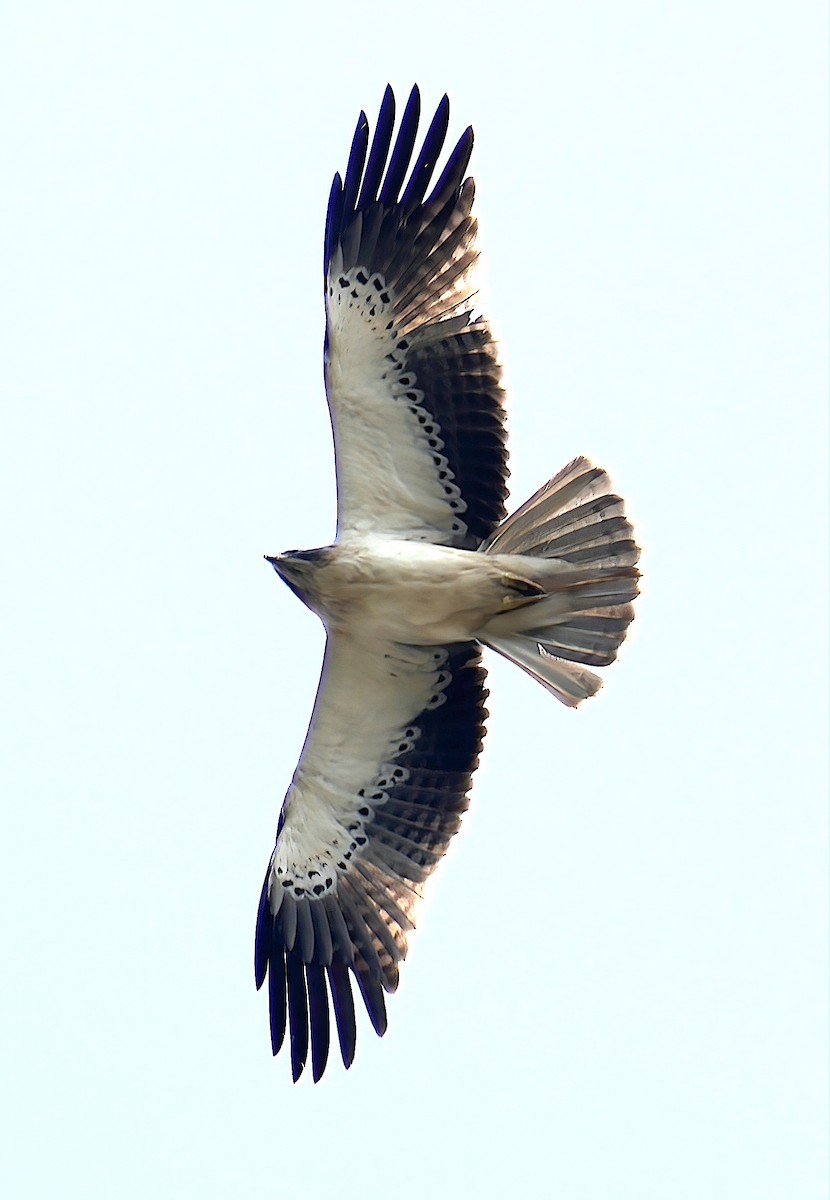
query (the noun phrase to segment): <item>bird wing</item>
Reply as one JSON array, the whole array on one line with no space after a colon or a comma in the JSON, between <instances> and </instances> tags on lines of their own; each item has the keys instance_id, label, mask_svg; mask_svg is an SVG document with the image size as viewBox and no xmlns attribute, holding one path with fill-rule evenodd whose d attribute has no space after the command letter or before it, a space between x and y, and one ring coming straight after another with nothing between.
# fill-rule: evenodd
<instances>
[{"instance_id":1,"label":"bird wing","mask_svg":"<svg viewBox=\"0 0 830 1200\"><path fill-rule=\"evenodd\" d=\"M354 529L474 549L503 519L508 476L500 370L488 322L473 314L476 220L470 216L474 193L473 179L464 179L474 140L469 127L460 138L430 194L426 196L448 130L449 101L443 96L419 152L413 157L421 103L417 87L410 94L390 155L396 107L391 89L386 89L371 146L365 113L358 120L345 177L335 176L329 200L325 240L326 386L333 430L337 472L338 534Z\"/></svg>"},{"instance_id":2,"label":"bird wing","mask_svg":"<svg viewBox=\"0 0 830 1200\"><path fill-rule=\"evenodd\" d=\"M407 647L392 643L363 643L343 633L330 633L312 718L303 751L280 815L276 844L263 887L256 928L255 970L258 989L268 974L272 1047L275 1055L282 1045L288 1016L293 1078L304 1070L310 1042L313 1076L318 1081L325 1067L329 1048L329 992L332 1002L343 1061L348 1068L355 1052L355 1013L349 970L354 974L374 1028L382 1035L387 1025L383 991L394 991L423 883L443 855L468 803L468 793L484 733L486 691L478 646L468 643L437 647Z\"/></svg>"}]
</instances>

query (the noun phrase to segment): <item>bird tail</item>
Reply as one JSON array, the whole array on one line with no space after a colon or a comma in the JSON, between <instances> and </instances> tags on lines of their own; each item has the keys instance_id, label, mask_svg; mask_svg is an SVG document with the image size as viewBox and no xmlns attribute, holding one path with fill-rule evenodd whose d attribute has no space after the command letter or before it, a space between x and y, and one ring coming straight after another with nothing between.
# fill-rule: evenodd
<instances>
[{"instance_id":1,"label":"bird tail","mask_svg":"<svg viewBox=\"0 0 830 1200\"><path fill-rule=\"evenodd\" d=\"M637 595L639 549L624 511L624 501L613 493L608 474L581 456L570 463L508 518L481 545L480 552L498 557L507 579L516 580L516 601L488 621L479 639L522 668L571 708L596 692L603 682L589 667L609 665L614 659L635 613L631 602Z\"/></svg>"}]
</instances>

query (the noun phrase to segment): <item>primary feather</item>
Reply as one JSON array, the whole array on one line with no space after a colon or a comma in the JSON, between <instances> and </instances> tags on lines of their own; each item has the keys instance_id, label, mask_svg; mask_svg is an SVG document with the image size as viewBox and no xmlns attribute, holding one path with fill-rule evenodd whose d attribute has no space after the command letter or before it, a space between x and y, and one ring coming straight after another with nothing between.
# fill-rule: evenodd
<instances>
[{"instance_id":1,"label":"primary feather","mask_svg":"<svg viewBox=\"0 0 830 1200\"><path fill-rule=\"evenodd\" d=\"M444 96L416 153L421 99L413 87L394 140L395 106L391 88L386 90L371 145L367 118L361 112L344 177L334 176L325 233L326 386L335 444L338 504L337 537L334 545L268 559L284 580L322 619L328 632L323 669L306 742L282 808L256 921L255 970L258 988L268 979L272 1048L276 1055L288 1032L293 1076L297 1080L310 1057L315 1081L326 1068L333 1022L345 1066L352 1064L356 1040L353 979L376 1032L386 1031L385 994L395 990L422 889L461 823L484 734L486 688L480 646L489 645L530 673L567 705L575 706L601 685L592 669L612 662L633 614L639 552L623 508L605 472L578 458L504 522L507 470L500 370L489 324L473 312L476 223L472 215L473 181L465 177L473 142L472 129L465 130L433 184L448 127L449 105Z\"/></svg>"}]
</instances>

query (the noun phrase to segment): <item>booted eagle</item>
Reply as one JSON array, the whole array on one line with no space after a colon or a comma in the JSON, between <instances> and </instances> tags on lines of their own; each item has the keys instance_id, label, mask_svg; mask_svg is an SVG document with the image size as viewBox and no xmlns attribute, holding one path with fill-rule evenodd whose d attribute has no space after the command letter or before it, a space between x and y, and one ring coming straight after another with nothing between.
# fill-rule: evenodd
<instances>
[{"instance_id":1,"label":"booted eagle","mask_svg":"<svg viewBox=\"0 0 830 1200\"><path fill-rule=\"evenodd\" d=\"M507 475L503 399L496 346L487 321L474 311L476 258L473 179L465 177L474 139L471 127L462 134L433 184L448 126L449 102L444 96L414 157L420 112L418 88L410 93L394 142L395 98L387 87L370 145L366 115L359 117L344 178L334 176L325 231L325 382L335 445L338 509L336 540L330 546L268 558L277 573L326 625L327 641L319 687L302 755L283 804L257 916L255 954L256 987L268 980L272 1050L279 1052L288 1024L293 1079L300 1077L309 1057L315 1082L325 1070L334 1024L344 1065L352 1065L356 1042L354 979L377 1034L386 1030L385 993L394 992L423 887L462 821L484 734L486 683L480 648L487 645L528 672L565 705L576 706L601 686L593 669L613 662L633 615L639 549L606 473L582 457L571 462L506 520Z\"/></svg>"}]
</instances>

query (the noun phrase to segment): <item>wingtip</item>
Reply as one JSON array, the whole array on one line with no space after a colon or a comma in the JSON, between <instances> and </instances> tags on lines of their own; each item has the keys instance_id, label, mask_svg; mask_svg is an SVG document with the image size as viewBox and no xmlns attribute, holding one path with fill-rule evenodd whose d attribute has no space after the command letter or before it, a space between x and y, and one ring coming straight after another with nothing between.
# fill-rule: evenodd
<instances>
[{"instance_id":1,"label":"wingtip","mask_svg":"<svg viewBox=\"0 0 830 1200\"><path fill-rule=\"evenodd\" d=\"M377 127L382 127L384 122L388 121L393 124L394 122L396 106L395 96L391 85L387 84L382 99L378 115Z\"/></svg>"}]
</instances>

